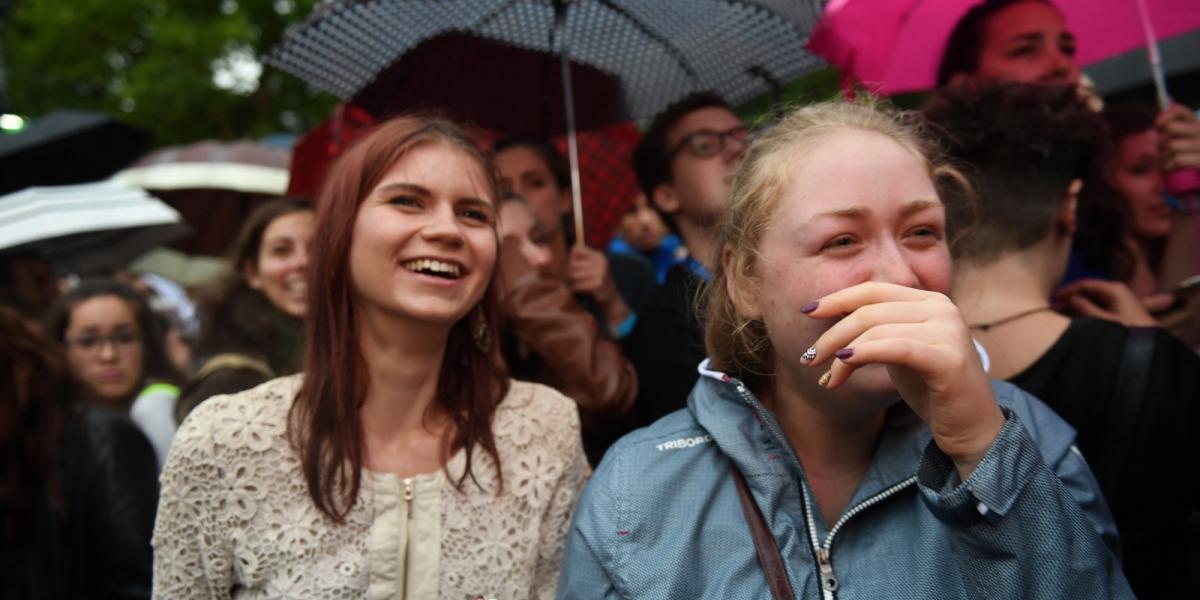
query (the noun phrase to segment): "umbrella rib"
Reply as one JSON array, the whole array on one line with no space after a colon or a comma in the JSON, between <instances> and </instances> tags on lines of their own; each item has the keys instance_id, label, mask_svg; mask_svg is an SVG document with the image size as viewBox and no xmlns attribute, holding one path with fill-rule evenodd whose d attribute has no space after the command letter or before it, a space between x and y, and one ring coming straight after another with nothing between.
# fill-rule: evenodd
<instances>
[{"instance_id":1,"label":"umbrella rib","mask_svg":"<svg viewBox=\"0 0 1200 600\"><path fill-rule=\"evenodd\" d=\"M675 60L684 71L693 79L699 81L700 77L687 61L684 55L669 39L654 31L623 8L614 4L611 0L600 0L600 4L606 6L616 14L630 22L635 28L661 45Z\"/></svg>"},{"instance_id":2,"label":"umbrella rib","mask_svg":"<svg viewBox=\"0 0 1200 600\"><path fill-rule=\"evenodd\" d=\"M469 27L468 29L475 29L486 25L504 11L508 9L518 2L520 0L508 0L500 4L495 7Z\"/></svg>"}]
</instances>

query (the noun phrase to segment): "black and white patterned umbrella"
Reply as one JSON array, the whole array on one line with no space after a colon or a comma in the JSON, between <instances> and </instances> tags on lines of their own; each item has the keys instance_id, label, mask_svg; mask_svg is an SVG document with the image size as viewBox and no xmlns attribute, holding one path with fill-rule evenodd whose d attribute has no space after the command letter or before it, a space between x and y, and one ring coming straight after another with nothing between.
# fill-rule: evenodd
<instances>
[{"instance_id":1,"label":"black and white patterned umbrella","mask_svg":"<svg viewBox=\"0 0 1200 600\"><path fill-rule=\"evenodd\" d=\"M465 122L512 132L546 136L553 132L567 131L577 241L584 238L575 131L621 120L649 118L692 92L712 90L736 105L825 65L804 48L821 12L821 0L329 0L267 55L264 61L385 118L395 112L435 108Z\"/></svg>"},{"instance_id":2,"label":"black and white patterned umbrella","mask_svg":"<svg viewBox=\"0 0 1200 600\"><path fill-rule=\"evenodd\" d=\"M714 90L733 104L741 103L826 64L805 49L808 36L821 14L821 0L332 0L318 8L303 25L291 32L264 60L347 101L370 95L372 84L422 43L447 35L464 34L519 49L555 55L565 48L573 64L609 75L619 83L618 109L609 113L615 118L634 119L650 118L673 101L699 90ZM443 81L487 75L480 69L442 69ZM590 99L581 89L574 94L583 104Z\"/></svg>"}]
</instances>

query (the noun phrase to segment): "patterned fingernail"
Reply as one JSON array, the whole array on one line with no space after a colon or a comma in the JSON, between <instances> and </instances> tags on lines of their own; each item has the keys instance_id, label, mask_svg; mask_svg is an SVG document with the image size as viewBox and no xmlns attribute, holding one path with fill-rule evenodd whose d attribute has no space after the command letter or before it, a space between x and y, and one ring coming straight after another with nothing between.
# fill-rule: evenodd
<instances>
[{"instance_id":1,"label":"patterned fingernail","mask_svg":"<svg viewBox=\"0 0 1200 600\"><path fill-rule=\"evenodd\" d=\"M804 314L808 314L816 310L819 305L819 301L813 301L800 308L800 312Z\"/></svg>"},{"instance_id":2,"label":"patterned fingernail","mask_svg":"<svg viewBox=\"0 0 1200 600\"><path fill-rule=\"evenodd\" d=\"M827 386L831 379L831 370L826 370L821 376L818 381L818 384L823 387Z\"/></svg>"},{"instance_id":3,"label":"patterned fingernail","mask_svg":"<svg viewBox=\"0 0 1200 600\"><path fill-rule=\"evenodd\" d=\"M834 356L840 359L847 359L853 356L854 352L852 348L847 347L839 350L834 353Z\"/></svg>"},{"instance_id":4,"label":"patterned fingernail","mask_svg":"<svg viewBox=\"0 0 1200 600\"><path fill-rule=\"evenodd\" d=\"M817 356L817 350L815 346L812 346L805 351L800 358L801 362L807 364L812 362Z\"/></svg>"}]
</instances>

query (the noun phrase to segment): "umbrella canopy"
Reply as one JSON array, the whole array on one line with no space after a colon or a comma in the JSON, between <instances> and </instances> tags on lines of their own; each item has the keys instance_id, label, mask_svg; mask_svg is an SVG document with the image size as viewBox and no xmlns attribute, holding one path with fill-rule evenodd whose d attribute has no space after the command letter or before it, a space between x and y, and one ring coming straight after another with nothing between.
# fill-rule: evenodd
<instances>
[{"instance_id":1,"label":"umbrella canopy","mask_svg":"<svg viewBox=\"0 0 1200 600\"><path fill-rule=\"evenodd\" d=\"M280 195L288 188L288 168L291 154L287 149L244 141L232 142L204 141L193 144L163 148L141 157L130 167L113 176L114 180L151 190L204 189L219 189Z\"/></svg>"},{"instance_id":2,"label":"umbrella canopy","mask_svg":"<svg viewBox=\"0 0 1200 600\"><path fill-rule=\"evenodd\" d=\"M266 56L265 61L341 98L362 103L378 117L432 107L477 127L544 137L566 132L577 240L596 237L583 228L584 209L576 132L626 120L652 117L673 102L695 91L712 90L734 105L767 92L777 92L784 83L824 65L805 49L807 35L820 13L820 0L455 0L437 3L415 0L333 0L320 7Z\"/></svg>"},{"instance_id":3,"label":"umbrella canopy","mask_svg":"<svg viewBox=\"0 0 1200 600\"><path fill-rule=\"evenodd\" d=\"M551 54L507 45L490 39L455 32L440 35L421 44L375 78L372 83L355 96L355 103L377 116L386 117L399 112L429 111L442 113L456 121L482 127L545 137L565 132L568 126L563 96L563 79L558 57ZM571 83L576 97L587 100L576 107L576 128L584 130L622 121L620 85L617 79L591 66L571 61ZM487 89L486 102L479 95ZM465 75L447 77L447 72Z\"/></svg>"},{"instance_id":4,"label":"umbrella canopy","mask_svg":"<svg viewBox=\"0 0 1200 600\"><path fill-rule=\"evenodd\" d=\"M121 265L155 247L185 235L188 229L182 224L179 213L142 190L113 182L30 188L0 197L0 252L33 250L46 257L62 272L97 272Z\"/></svg>"},{"instance_id":5,"label":"umbrella canopy","mask_svg":"<svg viewBox=\"0 0 1200 600\"><path fill-rule=\"evenodd\" d=\"M129 168L114 175L113 180L148 190L178 211L194 233L172 245L177 249L191 254L222 255L233 241L243 220L262 201L285 194L288 189L290 150L247 141L233 142L203 141L194 144L162 148L141 158Z\"/></svg>"},{"instance_id":6,"label":"umbrella canopy","mask_svg":"<svg viewBox=\"0 0 1200 600\"><path fill-rule=\"evenodd\" d=\"M811 39L810 48L877 93L890 94L934 88L937 68L949 33L964 13L982 0L831 0ZM1136 0L1054 0L1077 39L1077 62L1084 66L1145 45L1146 39L1142 28ZM1154 30L1164 39L1200 28L1200 4L1193 0L1146 0Z\"/></svg>"},{"instance_id":7,"label":"umbrella canopy","mask_svg":"<svg viewBox=\"0 0 1200 600\"><path fill-rule=\"evenodd\" d=\"M567 1L461 0L435 3L411 0L334 0L317 9L302 26L293 31L264 60L346 100L361 100L383 117L391 111L436 106L470 116L473 124L512 132L549 134L546 129L563 132L562 117L542 115L552 126L535 131L521 121L548 109L556 112L562 94L557 55L564 46L573 64L571 77L578 82L578 129L624 120L652 117L672 102L694 91L713 90L736 105L824 65L803 47L820 13L819 0L591 0Z\"/></svg>"},{"instance_id":8,"label":"umbrella canopy","mask_svg":"<svg viewBox=\"0 0 1200 600\"><path fill-rule=\"evenodd\" d=\"M1200 29L1162 40L1159 45L1165 74L1170 80L1169 86L1172 97L1186 105L1195 107L1200 101ZM1140 87L1152 85L1151 78L1152 74L1147 67L1149 62L1147 48L1140 47L1091 64L1085 70L1095 83L1097 91L1103 96L1136 90Z\"/></svg>"},{"instance_id":9,"label":"umbrella canopy","mask_svg":"<svg viewBox=\"0 0 1200 600\"><path fill-rule=\"evenodd\" d=\"M18 133L0 135L0 194L16 191L30 186L80 183L99 180L107 177L145 152L151 141L150 133L117 121L105 114L73 110L56 110L32 121L30 125Z\"/></svg>"},{"instance_id":10,"label":"umbrella canopy","mask_svg":"<svg viewBox=\"0 0 1200 600\"><path fill-rule=\"evenodd\" d=\"M595 248L606 248L640 189L632 167L632 154L642 136L633 123L623 123L580 132L577 137L583 217L587 225L584 234L586 243ZM490 148L502 137L502 133L491 131L477 131L475 136L484 148ZM567 136L556 136L550 139L553 146L565 157L569 152Z\"/></svg>"},{"instance_id":11,"label":"umbrella canopy","mask_svg":"<svg viewBox=\"0 0 1200 600\"><path fill-rule=\"evenodd\" d=\"M300 137L292 148L288 194L302 196L315 196L327 170L333 160L357 138L368 131L376 124L377 120L362 108L352 104L339 104L334 110L331 117Z\"/></svg>"}]
</instances>

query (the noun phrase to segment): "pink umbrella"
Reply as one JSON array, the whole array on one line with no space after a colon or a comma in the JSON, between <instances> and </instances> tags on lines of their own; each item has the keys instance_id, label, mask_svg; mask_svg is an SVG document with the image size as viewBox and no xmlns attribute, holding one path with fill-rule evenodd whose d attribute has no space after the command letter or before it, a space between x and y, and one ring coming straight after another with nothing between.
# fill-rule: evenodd
<instances>
[{"instance_id":1,"label":"pink umbrella","mask_svg":"<svg viewBox=\"0 0 1200 600\"><path fill-rule=\"evenodd\" d=\"M981 0L830 0L809 42L809 48L873 91L885 95L934 88L937 67L951 29L970 7L979 4ZM1138 0L1053 0L1077 38L1077 62L1084 66L1145 45L1146 39L1139 13ZM1200 28L1200 0L1145 0L1156 35L1166 38Z\"/></svg>"}]
</instances>

